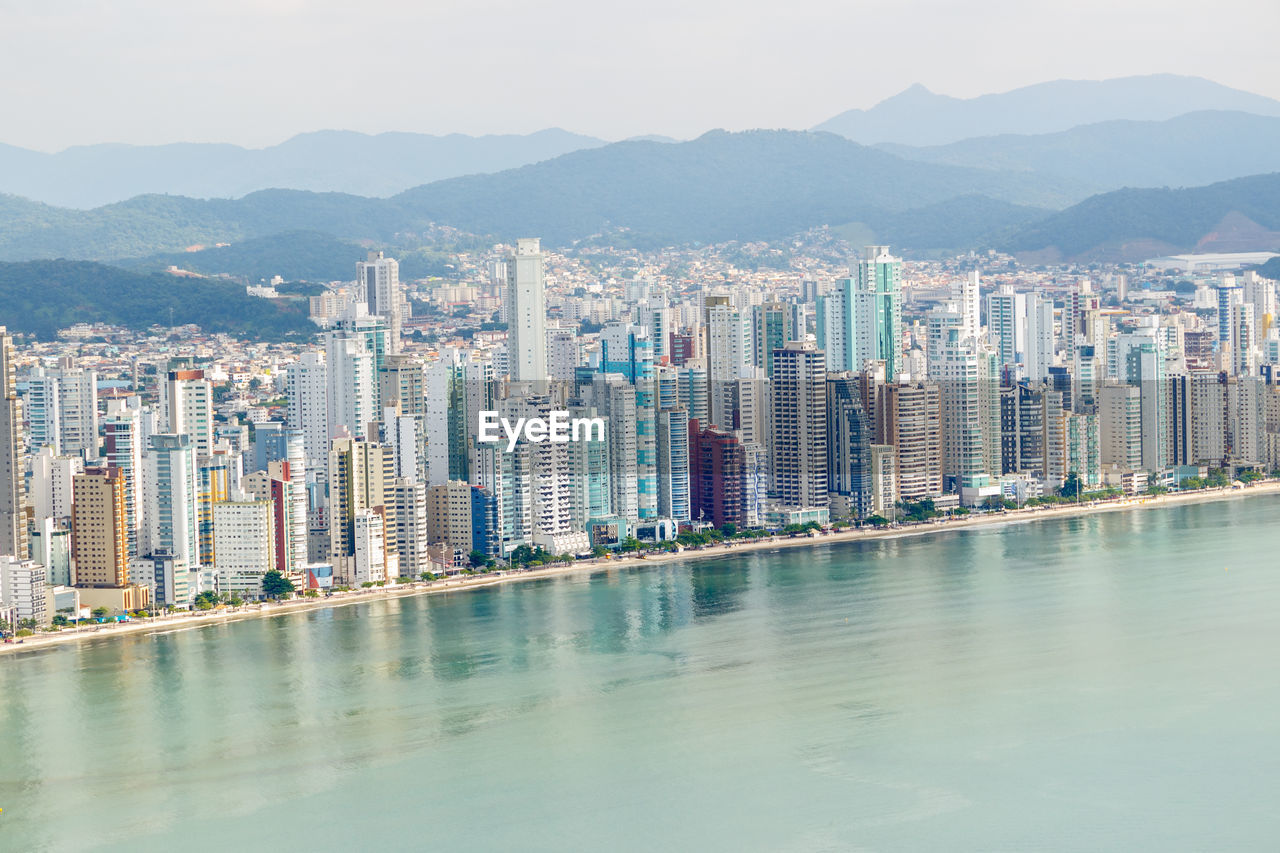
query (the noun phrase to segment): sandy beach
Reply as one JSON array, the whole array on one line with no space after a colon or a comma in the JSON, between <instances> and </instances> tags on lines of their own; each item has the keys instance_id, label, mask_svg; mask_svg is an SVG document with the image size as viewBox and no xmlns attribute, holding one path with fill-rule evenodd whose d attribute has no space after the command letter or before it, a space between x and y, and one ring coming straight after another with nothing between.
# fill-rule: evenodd
<instances>
[{"instance_id":1,"label":"sandy beach","mask_svg":"<svg viewBox=\"0 0 1280 853\"><path fill-rule=\"evenodd\" d=\"M985 513L909 525L844 530L811 535L769 537L644 556L587 559L570 564L531 569L350 591L319 598L300 598L282 602L250 604L240 608L190 612L120 623L110 623L23 638L22 642L0 644L0 654L30 652L62 643L92 641L124 636L169 633L244 619L285 615L399 597L462 592L499 584L533 580L567 574L622 570L689 560L707 559L745 552L923 535L1124 510L1159 508L1182 504L1237 499L1280 494L1280 480L1267 480L1245 487L1123 498L1080 504L1069 504Z\"/></svg>"}]
</instances>

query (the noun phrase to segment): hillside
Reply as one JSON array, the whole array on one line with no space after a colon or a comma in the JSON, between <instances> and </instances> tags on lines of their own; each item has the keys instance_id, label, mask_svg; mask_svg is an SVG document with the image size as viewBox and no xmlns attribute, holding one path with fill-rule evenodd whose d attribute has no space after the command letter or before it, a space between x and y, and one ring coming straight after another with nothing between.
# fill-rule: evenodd
<instances>
[{"instance_id":1,"label":"hillside","mask_svg":"<svg viewBox=\"0 0 1280 853\"><path fill-rule=\"evenodd\" d=\"M1002 243L1003 250L1042 260L1115 260L1138 261L1167 253L1186 252L1277 250L1280 246L1280 173L1241 178L1189 189L1126 189L1098 195L1018 230Z\"/></svg>"},{"instance_id":2,"label":"hillside","mask_svg":"<svg viewBox=\"0 0 1280 853\"><path fill-rule=\"evenodd\" d=\"M193 323L208 331L269 340L310 336L316 329L307 318L307 303L304 299L266 300L247 296L242 285L216 281L137 273L95 263L76 261L38 261L21 263L0 263L0 326L52 340L58 330L89 319L141 330L171 317L175 325Z\"/></svg>"},{"instance_id":3,"label":"hillside","mask_svg":"<svg viewBox=\"0 0 1280 853\"><path fill-rule=\"evenodd\" d=\"M352 279L356 262L365 258L366 249L357 244L341 240L320 232L301 231L277 234L192 252L161 253L142 258L122 260L117 265L138 271L163 271L172 266L207 275L227 274L253 282L279 275L287 281L323 282Z\"/></svg>"},{"instance_id":4,"label":"hillside","mask_svg":"<svg viewBox=\"0 0 1280 853\"><path fill-rule=\"evenodd\" d=\"M317 231L352 239L385 240L406 226L411 229L418 224L393 202L336 193L315 193L287 190L264 190L236 200L202 200L173 196L147 195L88 211L58 208L10 196L0 196L0 262L56 257L101 260L143 257L164 252L180 252L191 246L240 241L290 231Z\"/></svg>"},{"instance_id":5,"label":"hillside","mask_svg":"<svg viewBox=\"0 0 1280 853\"><path fill-rule=\"evenodd\" d=\"M852 143L832 134L783 131L713 132L686 143L626 142L569 154L554 160L496 174L453 179L410 190L391 199L417 219L447 223L467 231L500 234L540 234L551 244L566 244L607 230L629 230L632 242L645 245L776 238L817 225L862 221L875 227L896 214L969 195L982 195L1013 204L1053 207L1085 197L1071 181L907 161L887 153Z\"/></svg>"},{"instance_id":6,"label":"hillside","mask_svg":"<svg viewBox=\"0 0 1280 853\"><path fill-rule=\"evenodd\" d=\"M491 172L545 160L571 151L603 145L605 141L553 128L526 135L442 136L408 133L365 134L348 131L321 131L298 135L280 144L258 150L226 144L177 144L146 146L104 144L72 147L53 155L0 144L0 191L60 206L87 209L143 195L164 194L204 198L237 198L259 190L276 188L382 197L432 181L468 174Z\"/></svg>"},{"instance_id":7,"label":"hillside","mask_svg":"<svg viewBox=\"0 0 1280 853\"><path fill-rule=\"evenodd\" d=\"M1192 111L1225 110L1280 117L1280 101L1230 88L1202 78L1163 74L1094 81L1059 80L1032 85L1007 92L965 99L936 94L918 84L866 110L854 109L840 114L813 128L838 134L863 144L894 143L916 146L944 145L968 138L1005 134L1040 134L1057 132L1081 125L1117 120L1163 121Z\"/></svg>"},{"instance_id":8,"label":"hillside","mask_svg":"<svg viewBox=\"0 0 1280 853\"><path fill-rule=\"evenodd\" d=\"M904 158L926 162L1050 175L1096 187L1100 191L1124 187L1197 186L1234 178L1280 170L1280 117L1262 116L1239 112L1201 111L1162 121L1114 121L1083 126L1053 134L984 136L942 146L920 147L889 144L877 146Z\"/></svg>"}]
</instances>

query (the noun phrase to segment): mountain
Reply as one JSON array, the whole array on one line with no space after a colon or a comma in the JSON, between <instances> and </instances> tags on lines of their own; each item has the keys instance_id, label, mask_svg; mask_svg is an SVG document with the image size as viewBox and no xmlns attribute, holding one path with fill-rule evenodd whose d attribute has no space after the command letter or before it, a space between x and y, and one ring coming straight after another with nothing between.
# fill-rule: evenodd
<instances>
[{"instance_id":1,"label":"mountain","mask_svg":"<svg viewBox=\"0 0 1280 853\"><path fill-rule=\"evenodd\" d=\"M156 273L145 275L91 262L55 260L0 264L0 325L47 340L54 338L57 329L90 319L142 330L171 315L174 325L193 323L205 330L267 340L309 337L316 329L307 318L308 304L305 299L270 300L247 296L244 286L221 281L177 277Z\"/></svg>"},{"instance_id":2,"label":"mountain","mask_svg":"<svg viewBox=\"0 0 1280 853\"><path fill-rule=\"evenodd\" d=\"M1163 74L1096 81L1057 80L1033 85L1002 93L962 99L936 94L918 84L866 110L848 110L813 128L834 133L864 144L893 143L915 146L944 145L964 139L1004 134L1039 134L1059 132L1080 125L1118 120L1162 121L1190 112L1209 110L1244 112L1267 116L1280 116L1280 101L1223 86L1202 78Z\"/></svg>"},{"instance_id":3,"label":"mountain","mask_svg":"<svg viewBox=\"0 0 1280 853\"><path fill-rule=\"evenodd\" d=\"M889 217L966 196L980 196L1014 205L1059 208L1089 194L1073 182L1056 178L914 162L828 134L790 131L713 132L686 143L624 142L563 155L548 161L488 175L475 175L423 185L388 199L290 190L263 190L235 200L148 195L86 211L59 208L10 196L0 196L0 261L58 257L113 261L182 251L192 246L240 242L287 232L319 232L345 241L385 243L438 223L482 235L542 235L550 245L565 245L605 232L626 231L626 239L648 246L782 237L817 225L862 222L876 228Z\"/></svg>"},{"instance_id":4,"label":"mountain","mask_svg":"<svg viewBox=\"0 0 1280 853\"><path fill-rule=\"evenodd\" d=\"M1043 177L906 161L902 158L825 133L786 131L712 132L686 143L624 142L568 154L553 160L490 175L474 175L437 182L399 194L391 199L418 219L444 223L475 233L542 235L551 245L565 245L603 232L625 230L637 246L777 238L817 225L862 222L875 226L890 216L963 196L980 195L1012 204L1057 208L1088 195L1073 182Z\"/></svg>"},{"instance_id":5,"label":"mountain","mask_svg":"<svg viewBox=\"0 0 1280 853\"><path fill-rule=\"evenodd\" d=\"M886 144L876 146L904 158L926 162L1043 174L1094 186L1100 191L1124 187L1193 186L1280 170L1280 118L1225 111L1200 111L1161 121L1115 121L1086 125L1051 134L990 136L973 138L942 146L922 147Z\"/></svg>"},{"instance_id":6,"label":"mountain","mask_svg":"<svg viewBox=\"0 0 1280 853\"><path fill-rule=\"evenodd\" d=\"M1187 252L1280 250L1280 172L1184 189L1125 189L1099 195L1019 229L1002 242L1001 248L1032 261L1139 261L1165 254Z\"/></svg>"},{"instance_id":7,"label":"mountain","mask_svg":"<svg viewBox=\"0 0 1280 853\"><path fill-rule=\"evenodd\" d=\"M383 241L414 222L395 202L336 193L317 193L289 190L263 190L235 200L201 200L175 196L147 195L87 211L59 208L10 196L0 196L0 260L23 260L55 257L100 260L115 260L183 250L191 246L240 241L290 231L317 231L349 239Z\"/></svg>"},{"instance_id":8,"label":"mountain","mask_svg":"<svg viewBox=\"0 0 1280 853\"><path fill-rule=\"evenodd\" d=\"M607 144L602 140L554 128L526 135L441 136L407 133L368 134L330 130L298 135L281 144L261 149L249 149L227 144L177 144L146 146L107 144L72 147L53 155L0 144L0 191L61 206L87 209L147 194L166 194L205 198L234 198L267 188L341 192L369 196L387 196L417 185L459 175L497 171L548 159L568 152Z\"/></svg>"}]
</instances>

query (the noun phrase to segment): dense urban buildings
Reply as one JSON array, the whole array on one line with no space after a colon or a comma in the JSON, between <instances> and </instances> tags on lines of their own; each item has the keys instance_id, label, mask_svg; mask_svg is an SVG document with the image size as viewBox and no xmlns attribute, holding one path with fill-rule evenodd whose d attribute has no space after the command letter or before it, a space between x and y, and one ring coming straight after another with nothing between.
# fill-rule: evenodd
<instances>
[{"instance_id":1,"label":"dense urban buildings","mask_svg":"<svg viewBox=\"0 0 1280 853\"><path fill-rule=\"evenodd\" d=\"M1173 489L1280 470L1280 347L1276 283L1251 270L1029 267L993 253L933 261L906 260L879 244L854 251L812 233L779 265L770 246L752 245L755 267L721 257L722 249L547 251L536 237L457 256L453 278L402 281L400 264L379 251L354 264L354 280L328 283L309 303L317 334L307 343L262 344L185 332L131 337L104 327L69 328L57 341L16 340L0 331L0 565L6 617L45 623L67 609L191 608L197 601L261 598L278 575L303 590L383 584L545 555L574 557L619 547L630 539L672 541L703 530L890 522L929 510L978 511L1035 501Z\"/></svg>"}]
</instances>

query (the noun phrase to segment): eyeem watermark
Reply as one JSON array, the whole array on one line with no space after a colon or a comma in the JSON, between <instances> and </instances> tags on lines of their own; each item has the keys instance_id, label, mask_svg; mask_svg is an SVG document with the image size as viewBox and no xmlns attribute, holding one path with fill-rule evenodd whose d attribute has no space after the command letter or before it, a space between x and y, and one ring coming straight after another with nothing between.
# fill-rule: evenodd
<instances>
[{"instance_id":1,"label":"eyeem watermark","mask_svg":"<svg viewBox=\"0 0 1280 853\"><path fill-rule=\"evenodd\" d=\"M507 452L513 452L522 437L530 443L565 443L583 441L603 441L606 436L605 420L601 418L571 418L570 412L562 410L553 410L548 417L517 418L514 424L494 410L482 410L479 414L478 443L498 443L505 437L507 444Z\"/></svg>"}]
</instances>

